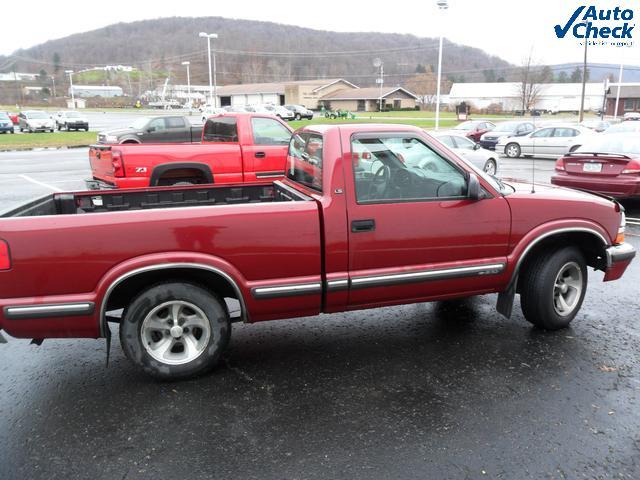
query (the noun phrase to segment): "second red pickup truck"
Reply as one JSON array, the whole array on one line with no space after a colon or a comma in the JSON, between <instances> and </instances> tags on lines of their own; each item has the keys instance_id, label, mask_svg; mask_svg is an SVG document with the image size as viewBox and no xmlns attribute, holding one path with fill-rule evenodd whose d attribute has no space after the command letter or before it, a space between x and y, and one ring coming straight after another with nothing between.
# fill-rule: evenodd
<instances>
[{"instance_id":1,"label":"second red pickup truck","mask_svg":"<svg viewBox=\"0 0 640 480\"><path fill-rule=\"evenodd\" d=\"M577 316L586 292L588 267L604 271L604 281L620 279L636 252L624 239L625 218L621 205L606 198L561 188L503 183L475 169L419 128L400 125L309 126L295 132L289 144L285 179L271 183L176 187L134 190L52 194L0 216L0 327L13 336L38 339L61 337L110 338L109 322L118 322L121 345L129 359L149 374L170 380L200 374L214 367L229 341L232 321L252 322L498 293L497 311L509 317L517 292L525 318L537 327L554 330L565 327Z\"/></svg>"},{"instance_id":2,"label":"second red pickup truck","mask_svg":"<svg viewBox=\"0 0 640 480\"><path fill-rule=\"evenodd\" d=\"M210 117L204 125L201 143L124 144L118 145L92 145L89 150L92 178L85 182L90 190L173 185L250 182L259 180L282 178L287 150L292 130L284 122L273 116L253 113L235 113Z\"/></svg>"}]
</instances>

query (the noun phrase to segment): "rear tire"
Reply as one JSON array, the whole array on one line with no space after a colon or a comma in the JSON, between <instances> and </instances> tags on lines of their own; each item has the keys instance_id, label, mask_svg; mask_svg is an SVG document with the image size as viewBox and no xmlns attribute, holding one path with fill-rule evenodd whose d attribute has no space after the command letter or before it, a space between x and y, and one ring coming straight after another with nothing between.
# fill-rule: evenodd
<instances>
[{"instance_id":1,"label":"rear tire","mask_svg":"<svg viewBox=\"0 0 640 480\"><path fill-rule=\"evenodd\" d=\"M300 121L302 117L301 116L299 113L296 113L295 118L295 120Z\"/></svg>"},{"instance_id":2,"label":"rear tire","mask_svg":"<svg viewBox=\"0 0 640 480\"><path fill-rule=\"evenodd\" d=\"M136 297L126 309L120 327L120 341L125 354L134 364L148 374L163 380L178 380L203 374L215 367L227 345L230 337L231 327L228 314L221 300L210 292L195 284L178 282L170 282L157 285L146 290Z\"/></svg>"},{"instance_id":3,"label":"rear tire","mask_svg":"<svg viewBox=\"0 0 640 480\"><path fill-rule=\"evenodd\" d=\"M535 326L548 330L555 330L567 327L576 316L583 302L587 286L587 268L585 260L580 250L575 247L566 247L545 252L535 258L524 271L520 281L521 308L526 319Z\"/></svg>"},{"instance_id":4,"label":"rear tire","mask_svg":"<svg viewBox=\"0 0 640 480\"><path fill-rule=\"evenodd\" d=\"M497 162L493 159L488 159L483 168L484 172L490 175L495 175L497 171Z\"/></svg>"}]
</instances>

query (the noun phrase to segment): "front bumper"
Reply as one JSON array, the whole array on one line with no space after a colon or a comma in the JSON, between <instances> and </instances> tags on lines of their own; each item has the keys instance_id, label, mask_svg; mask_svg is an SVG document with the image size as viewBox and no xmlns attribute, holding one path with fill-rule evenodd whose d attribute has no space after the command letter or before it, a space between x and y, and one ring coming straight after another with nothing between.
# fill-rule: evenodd
<instances>
[{"instance_id":1,"label":"front bumper","mask_svg":"<svg viewBox=\"0 0 640 480\"><path fill-rule=\"evenodd\" d=\"M482 148L490 150L495 150L498 142L497 141L485 140L480 140L479 143Z\"/></svg>"},{"instance_id":2,"label":"front bumper","mask_svg":"<svg viewBox=\"0 0 640 480\"><path fill-rule=\"evenodd\" d=\"M0 132L13 132L14 130L14 126L12 125L8 126L0 126Z\"/></svg>"},{"instance_id":3,"label":"front bumper","mask_svg":"<svg viewBox=\"0 0 640 480\"><path fill-rule=\"evenodd\" d=\"M606 258L607 268L606 266L604 281L610 281L619 279L624 273L626 269L636 255L636 250L631 244L627 243L620 244L611 246L606 249Z\"/></svg>"},{"instance_id":4,"label":"front bumper","mask_svg":"<svg viewBox=\"0 0 640 480\"><path fill-rule=\"evenodd\" d=\"M108 190L117 189L118 187L100 180L92 179L85 179L85 183L87 190Z\"/></svg>"},{"instance_id":5,"label":"front bumper","mask_svg":"<svg viewBox=\"0 0 640 480\"><path fill-rule=\"evenodd\" d=\"M89 127L88 122L67 122L66 125L68 128L77 129L84 129Z\"/></svg>"}]
</instances>

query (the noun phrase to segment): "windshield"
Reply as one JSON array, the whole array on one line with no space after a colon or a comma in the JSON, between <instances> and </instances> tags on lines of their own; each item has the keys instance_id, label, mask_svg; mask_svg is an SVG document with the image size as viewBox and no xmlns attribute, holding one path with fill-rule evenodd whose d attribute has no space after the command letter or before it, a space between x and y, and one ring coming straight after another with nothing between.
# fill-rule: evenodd
<instances>
[{"instance_id":1,"label":"windshield","mask_svg":"<svg viewBox=\"0 0 640 480\"><path fill-rule=\"evenodd\" d=\"M139 129L140 129L144 128L147 123L149 122L150 118L146 117L141 118L137 119L130 125L130 128Z\"/></svg>"},{"instance_id":2,"label":"windshield","mask_svg":"<svg viewBox=\"0 0 640 480\"><path fill-rule=\"evenodd\" d=\"M29 118L34 119L48 119L49 117L46 113L42 112L29 112L25 115Z\"/></svg>"},{"instance_id":3,"label":"windshield","mask_svg":"<svg viewBox=\"0 0 640 480\"><path fill-rule=\"evenodd\" d=\"M0 120L5 121L10 121L10 118L5 114L4 113L0 113Z\"/></svg>"},{"instance_id":4,"label":"windshield","mask_svg":"<svg viewBox=\"0 0 640 480\"><path fill-rule=\"evenodd\" d=\"M622 134L599 136L586 142L576 150L579 152L598 153L607 153L630 154L635 155L640 154L640 139L637 135Z\"/></svg>"},{"instance_id":5,"label":"windshield","mask_svg":"<svg viewBox=\"0 0 640 480\"><path fill-rule=\"evenodd\" d=\"M495 129L494 127L493 132L511 132L516 130L520 124L519 122L508 121L506 122L501 122L497 123Z\"/></svg>"},{"instance_id":6,"label":"windshield","mask_svg":"<svg viewBox=\"0 0 640 480\"><path fill-rule=\"evenodd\" d=\"M80 116L81 115L76 112L68 112L64 115L68 118L79 118Z\"/></svg>"},{"instance_id":7,"label":"windshield","mask_svg":"<svg viewBox=\"0 0 640 480\"><path fill-rule=\"evenodd\" d=\"M460 124L453 128L454 130L458 130L469 131L474 129L477 123L478 122L474 122L468 121Z\"/></svg>"}]
</instances>

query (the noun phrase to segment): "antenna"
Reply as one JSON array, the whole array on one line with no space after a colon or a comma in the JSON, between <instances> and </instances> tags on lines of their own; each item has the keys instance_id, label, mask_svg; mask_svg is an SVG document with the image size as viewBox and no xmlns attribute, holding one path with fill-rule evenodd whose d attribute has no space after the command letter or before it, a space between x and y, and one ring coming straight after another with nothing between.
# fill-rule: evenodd
<instances>
[{"instance_id":1,"label":"antenna","mask_svg":"<svg viewBox=\"0 0 640 480\"><path fill-rule=\"evenodd\" d=\"M533 149L534 153L532 156L532 186L531 193L535 195L535 164L536 160L535 149L535 138L537 137L533 137ZM532 118L532 122L534 126L534 133L536 130L536 117L535 114Z\"/></svg>"}]
</instances>

